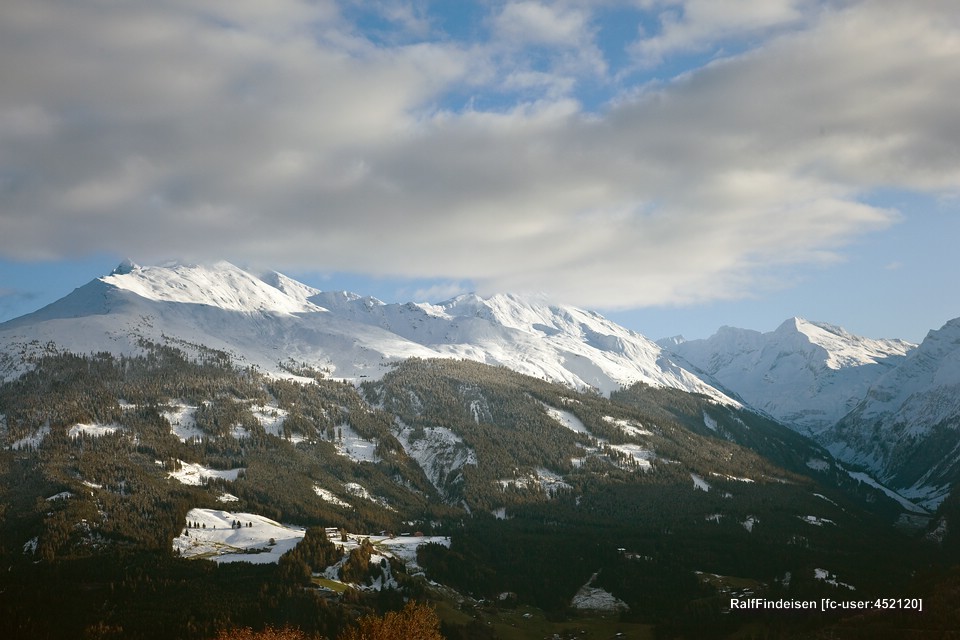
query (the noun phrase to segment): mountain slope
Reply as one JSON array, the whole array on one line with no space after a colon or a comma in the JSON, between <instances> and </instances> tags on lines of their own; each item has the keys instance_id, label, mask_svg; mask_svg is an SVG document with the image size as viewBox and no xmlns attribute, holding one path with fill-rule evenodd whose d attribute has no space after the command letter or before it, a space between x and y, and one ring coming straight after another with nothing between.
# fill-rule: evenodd
<instances>
[{"instance_id":1,"label":"mountain slope","mask_svg":"<svg viewBox=\"0 0 960 640\"><path fill-rule=\"evenodd\" d=\"M315 530L418 531L445 536L448 545L426 545L416 559L429 579L493 603L505 592L519 604L561 612L587 582L629 606L632 617L671 637L681 623L696 638L730 623L730 630L755 621L726 615L734 583L760 598L810 599L848 595L846 585L856 586L858 599L907 592L906 581L921 557L914 544L889 526L896 506L868 487L843 485L848 476L808 439L712 395L689 394L684 387L711 390L644 339L588 312L506 296L462 296L438 305L392 305L346 293L320 292L276 273L261 277L222 263L213 267L138 267L128 264L33 315L0 326L9 374L0 384L0 553L10 586L0 604L0 627L11 637L45 637L48 588L56 586L63 618L77 622L73 638L113 629L140 638L145 626L181 637L212 637L215 624L278 612L277 624L304 624L297 612L307 612L312 629L334 638L363 593L336 596L313 580L330 562L287 556L255 575L228 566L205 572L205 560L173 558L176 549L207 549L211 525L278 523ZM654 381L604 395L540 379L547 376L582 387L627 376ZM435 592L425 579L411 575L410 592L369 595L382 603ZM356 558L373 579L403 569L377 555ZM252 594L236 609L212 587L219 581ZM140 617L115 603L132 592L150 605ZM98 562L94 572L86 558L108 559L122 553L123 563ZM232 529L216 540L254 534ZM182 612L197 602L186 630ZM510 370L526 366L537 378ZM352 372L361 384L341 383ZM270 549L247 549L268 559Z\"/></svg>"},{"instance_id":2,"label":"mountain slope","mask_svg":"<svg viewBox=\"0 0 960 640\"><path fill-rule=\"evenodd\" d=\"M463 358L507 367L526 374L605 392L636 382L703 393L728 403L733 401L663 355L661 348L642 336L621 327L592 312L504 295L483 298L467 294L440 304L386 304L374 298L343 292L322 292L275 272L259 276L222 261L214 265L171 265L145 268L126 262L109 275L99 278L39 311L0 325L0 351L38 357L51 344L65 350L78 352L105 351L117 354L136 352L141 341L174 344L187 349L199 345L226 352L238 362L274 372L305 364L340 378L380 378L386 370L385 366L410 357ZM0 375L13 376L24 370L16 357L0 363Z\"/></svg>"},{"instance_id":3,"label":"mountain slope","mask_svg":"<svg viewBox=\"0 0 960 640\"><path fill-rule=\"evenodd\" d=\"M932 506L938 504L960 477L960 318L947 322L941 329L929 332L918 348L910 353L898 366L878 379L855 409L833 428L823 434L823 441L839 457L867 467L906 496L920 498Z\"/></svg>"},{"instance_id":4,"label":"mountain slope","mask_svg":"<svg viewBox=\"0 0 960 640\"><path fill-rule=\"evenodd\" d=\"M901 340L875 340L852 335L838 327L791 317L773 332L762 333L750 330L724 327L709 339L688 341L666 340L660 344L679 360L743 399L746 403L803 432L817 434L832 426L863 398L871 384L901 361L914 345Z\"/></svg>"}]
</instances>

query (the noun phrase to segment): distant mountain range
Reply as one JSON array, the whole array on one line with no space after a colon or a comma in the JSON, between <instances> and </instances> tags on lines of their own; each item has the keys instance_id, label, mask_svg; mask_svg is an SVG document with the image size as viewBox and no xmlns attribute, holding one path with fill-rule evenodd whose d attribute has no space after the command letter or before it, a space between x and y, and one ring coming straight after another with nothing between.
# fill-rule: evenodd
<instances>
[{"instance_id":1,"label":"distant mountain range","mask_svg":"<svg viewBox=\"0 0 960 640\"><path fill-rule=\"evenodd\" d=\"M304 366L324 370L334 379L379 379L397 363L411 357L467 359L606 394L635 383L700 394L727 406L745 405L817 440L844 462L861 467L891 487L929 507L936 507L960 476L960 318L929 334L919 346L900 340L876 340L856 336L832 325L793 318L768 333L725 327L706 340L666 339L657 343L589 311L513 295L463 295L439 304L417 303L393 304L347 292L323 292L275 272L255 274L230 264L141 266L126 262L109 275L98 278L51 305L0 326L0 379L14 377L29 369L31 361L51 348L82 353L104 351L116 354L137 353L142 341L171 344L188 352L201 346L227 352L238 364L285 376Z\"/></svg>"},{"instance_id":2,"label":"distant mountain range","mask_svg":"<svg viewBox=\"0 0 960 640\"><path fill-rule=\"evenodd\" d=\"M752 407L765 412L782 422L813 436L831 427L862 399L875 380L901 362L916 345L900 340L875 340L852 335L838 327L791 317L774 331L766 333L744 329L723 327L709 339L687 341L672 339L659 342L674 357L721 387L730 389Z\"/></svg>"}]
</instances>

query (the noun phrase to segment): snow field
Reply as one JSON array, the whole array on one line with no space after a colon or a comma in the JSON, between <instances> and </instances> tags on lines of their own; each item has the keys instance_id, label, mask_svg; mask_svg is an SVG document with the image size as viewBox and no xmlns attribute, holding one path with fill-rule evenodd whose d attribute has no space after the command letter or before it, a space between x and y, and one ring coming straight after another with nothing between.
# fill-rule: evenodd
<instances>
[{"instance_id":1,"label":"snow field","mask_svg":"<svg viewBox=\"0 0 960 640\"><path fill-rule=\"evenodd\" d=\"M345 490L352 495L365 499L380 505L383 507L392 511L396 511L396 509L389 505L385 499L372 494L364 487L358 483L352 482L344 483Z\"/></svg>"},{"instance_id":2,"label":"snow field","mask_svg":"<svg viewBox=\"0 0 960 640\"><path fill-rule=\"evenodd\" d=\"M173 540L173 551L184 557L209 559L219 563L248 562L257 564L278 562L280 556L296 546L303 539L305 528L281 524L257 514L245 513L234 513L220 510L202 509L191 509L187 514L184 532ZM234 525L235 520L242 524L238 529Z\"/></svg>"},{"instance_id":3,"label":"snow field","mask_svg":"<svg viewBox=\"0 0 960 640\"><path fill-rule=\"evenodd\" d=\"M94 437L100 437L106 435L112 434L121 428L119 425L113 424L109 425L91 424L83 424L79 423L69 428L68 433L69 437L73 438L77 438L83 435L88 435Z\"/></svg>"},{"instance_id":4,"label":"snow field","mask_svg":"<svg viewBox=\"0 0 960 640\"><path fill-rule=\"evenodd\" d=\"M611 416L604 416L603 421L614 424L620 428L626 435L637 437L642 436L650 436L654 435L653 432L645 428L641 423L637 423L626 419L617 419Z\"/></svg>"},{"instance_id":5,"label":"snow field","mask_svg":"<svg viewBox=\"0 0 960 640\"><path fill-rule=\"evenodd\" d=\"M856 590L855 587L849 584L838 581L837 576L824 569L818 568L814 568L814 578L822 581L837 587L843 587L852 590Z\"/></svg>"},{"instance_id":6,"label":"snow field","mask_svg":"<svg viewBox=\"0 0 960 640\"><path fill-rule=\"evenodd\" d=\"M376 442L363 438L347 424L345 423L338 428L342 434L342 438L338 438L335 442L335 446L339 454L347 457L356 462L377 462L380 460L376 453Z\"/></svg>"},{"instance_id":7,"label":"snow field","mask_svg":"<svg viewBox=\"0 0 960 640\"><path fill-rule=\"evenodd\" d=\"M849 476L857 481L865 483L880 490L886 495L900 504L906 510L915 513L926 514L930 513L926 509L912 502L896 492L883 485L867 474L862 472L855 472L846 470Z\"/></svg>"},{"instance_id":8,"label":"snow field","mask_svg":"<svg viewBox=\"0 0 960 640\"><path fill-rule=\"evenodd\" d=\"M236 481L239 473L245 469L241 468L226 470L219 470L211 469L202 465L185 462L178 460L181 466L180 470L168 473L168 477L175 479L183 484L197 486L203 485L205 481L211 478L220 478L229 481Z\"/></svg>"},{"instance_id":9,"label":"snow field","mask_svg":"<svg viewBox=\"0 0 960 640\"><path fill-rule=\"evenodd\" d=\"M203 439L206 435L196 427L195 418L195 413L198 407L179 403L171 406L168 411L164 411L161 415L166 419L171 426L171 433L178 437L183 443L192 438Z\"/></svg>"},{"instance_id":10,"label":"snow field","mask_svg":"<svg viewBox=\"0 0 960 640\"><path fill-rule=\"evenodd\" d=\"M651 468L651 460L656 457L653 451L636 444L621 444L611 445L608 440L595 436L578 417L571 412L559 409L543 404L549 416L566 428L578 433L584 434L594 438L601 447L608 447L625 455L632 459L634 464L644 472ZM653 435L652 433L626 420L618 420L606 415L603 420L617 424L627 435ZM582 458L579 464L573 462L576 466L582 465ZM596 452L592 448L590 452Z\"/></svg>"},{"instance_id":11,"label":"snow field","mask_svg":"<svg viewBox=\"0 0 960 640\"><path fill-rule=\"evenodd\" d=\"M519 488L528 488L536 486L540 488L551 497L556 495L558 491L565 489L572 489L572 486L565 482L561 476L544 468L537 468L532 473L512 479L501 479L497 481L500 486L504 490L512 486Z\"/></svg>"},{"instance_id":12,"label":"snow field","mask_svg":"<svg viewBox=\"0 0 960 640\"><path fill-rule=\"evenodd\" d=\"M339 579L340 569L346 561L350 551L360 546L364 540L369 540L374 548L370 558L371 564L378 564L384 573L383 577L376 579L371 585L353 584L354 587L363 590L379 590L397 586L389 562L389 558L395 558L404 563L408 574L415 575L423 572L416 562L417 549L422 545L432 543L440 544L450 547L449 537L435 536L399 536L347 534L345 539L336 531L327 529L328 539L344 552L341 559L323 571L322 576L329 580L343 584Z\"/></svg>"},{"instance_id":13,"label":"snow field","mask_svg":"<svg viewBox=\"0 0 960 640\"><path fill-rule=\"evenodd\" d=\"M587 435L592 437L592 434L579 418L570 412L554 408L544 404L548 415L565 427L573 431Z\"/></svg>"},{"instance_id":14,"label":"snow field","mask_svg":"<svg viewBox=\"0 0 960 640\"><path fill-rule=\"evenodd\" d=\"M606 445L613 449L631 457L642 471L648 471L651 467L651 460L656 457L653 451L634 444L620 444L616 445Z\"/></svg>"},{"instance_id":15,"label":"snow field","mask_svg":"<svg viewBox=\"0 0 960 640\"><path fill-rule=\"evenodd\" d=\"M39 429L33 434L20 439L9 445L8 449L19 450L26 448L32 448L39 447L43 440L50 432L50 427L45 425Z\"/></svg>"},{"instance_id":16,"label":"snow field","mask_svg":"<svg viewBox=\"0 0 960 640\"><path fill-rule=\"evenodd\" d=\"M173 540L172 550L183 557L207 559L220 563L241 562L260 563L276 563L283 554L292 549L303 539L306 530L302 527L279 523L258 514L195 508L187 513L184 531ZM423 544L436 543L449 547L450 539L442 536L374 536L347 534L346 540L329 528L328 535L331 542L344 551L341 560L325 570L324 576L338 582L339 569L352 549L356 548L367 538L374 545L375 553L371 554L371 563L386 564L384 571L386 578L372 585L356 585L362 589L378 589L397 585L389 570L389 562L381 563L381 559L397 558L406 565L408 572L413 573L420 569L416 562L417 548Z\"/></svg>"},{"instance_id":17,"label":"snow field","mask_svg":"<svg viewBox=\"0 0 960 640\"><path fill-rule=\"evenodd\" d=\"M449 477L450 472L461 469L466 465L477 465L477 457L475 451L466 445L463 440L450 429L443 427L424 427L422 437L414 437L414 429L398 419L395 434L409 456L414 459L423 470L432 484L443 493L442 481Z\"/></svg>"},{"instance_id":18,"label":"snow field","mask_svg":"<svg viewBox=\"0 0 960 640\"><path fill-rule=\"evenodd\" d=\"M692 473L690 475L694 485L694 490L701 490L705 492L709 492L712 486L706 482L702 477L696 474Z\"/></svg>"},{"instance_id":19,"label":"snow field","mask_svg":"<svg viewBox=\"0 0 960 640\"><path fill-rule=\"evenodd\" d=\"M323 500L332 504L349 508L351 505L339 498L331 492L315 484L313 487L314 492Z\"/></svg>"},{"instance_id":20,"label":"snow field","mask_svg":"<svg viewBox=\"0 0 960 640\"><path fill-rule=\"evenodd\" d=\"M585 585L579 589L572 599L571 606L575 609L587 611L598 611L615 612L628 609L627 604L610 593L600 588L592 586L598 574L594 573Z\"/></svg>"}]
</instances>

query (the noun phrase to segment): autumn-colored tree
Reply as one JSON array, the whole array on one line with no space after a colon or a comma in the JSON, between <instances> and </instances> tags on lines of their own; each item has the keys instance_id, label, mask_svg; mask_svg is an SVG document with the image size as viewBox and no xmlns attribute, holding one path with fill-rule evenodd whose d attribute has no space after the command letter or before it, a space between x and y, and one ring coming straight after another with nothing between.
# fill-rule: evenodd
<instances>
[{"instance_id":1,"label":"autumn-colored tree","mask_svg":"<svg viewBox=\"0 0 960 640\"><path fill-rule=\"evenodd\" d=\"M264 629L259 631L255 631L250 628L241 628L223 629L215 636L215 640L309 640L310 636L306 635L303 631L290 627L276 628L268 626Z\"/></svg>"},{"instance_id":2,"label":"autumn-colored tree","mask_svg":"<svg viewBox=\"0 0 960 640\"><path fill-rule=\"evenodd\" d=\"M383 617L370 615L360 619L357 627L350 628L340 636L340 640L442 640L439 619L431 606L410 601L400 612L388 612Z\"/></svg>"}]
</instances>

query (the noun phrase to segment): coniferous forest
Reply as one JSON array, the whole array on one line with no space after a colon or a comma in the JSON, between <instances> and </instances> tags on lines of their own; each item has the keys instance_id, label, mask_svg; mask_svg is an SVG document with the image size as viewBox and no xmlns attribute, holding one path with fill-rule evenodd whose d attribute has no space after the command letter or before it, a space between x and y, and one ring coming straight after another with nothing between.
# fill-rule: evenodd
<instances>
[{"instance_id":1,"label":"coniferous forest","mask_svg":"<svg viewBox=\"0 0 960 640\"><path fill-rule=\"evenodd\" d=\"M532 637L542 630L522 627L535 610L545 624L589 626L600 618L648 637L896 637L907 628L935 634L957 629L957 536L903 516L897 504L829 464L829 453L771 420L690 394L635 385L606 398L475 362L412 359L395 366L381 379L354 386L307 367L291 365L285 378L233 366L226 354L206 350L196 359L168 346L145 344L141 357L48 352L30 371L0 388L0 635L11 638L214 638L242 629L294 629L308 637L352 637L411 600L434 607L445 638ZM304 529L302 541L274 563L217 563L203 557L183 557L173 540L198 534L188 515L195 509L249 513ZM730 611L731 597L801 600L924 598L925 611L834 612ZM348 534L437 536L403 559L366 540L345 548ZM601 611L578 605L585 590L604 594L616 605ZM524 610L515 628L481 623ZM185 481L188 469L204 469L195 483ZM350 452L359 443L369 448L363 456ZM956 501L946 501L944 515L956 511Z\"/></svg>"}]
</instances>

